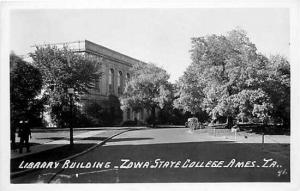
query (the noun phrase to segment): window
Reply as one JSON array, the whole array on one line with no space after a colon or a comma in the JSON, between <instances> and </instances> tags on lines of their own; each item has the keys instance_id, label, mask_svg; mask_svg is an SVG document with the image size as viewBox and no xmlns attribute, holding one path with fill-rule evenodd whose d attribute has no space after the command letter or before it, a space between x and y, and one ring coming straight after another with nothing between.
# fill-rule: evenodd
<instances>
[{"instance_id":1,"label":"window","mask_svg":"<svg viewBox=\"0 0 300 191\"><path fill-rule=\"evenodd\" d=\"M96 78L98 79L95 79L95 89L99 91L100 89L100 78Z\"/></svg>"},{"instance_id":2,"label":"window","mask_svg":"<svg viewBox=\"0 0 300 191\"><path fill-rule=\"evenodd\" d=\"M123 83L122 80L122 73L120 70L118 73L117 88L118 86L118 94L122 94Z\"/></svg>"},{"instance_id":3,"label":"window","mask_svg":"<svg viewBox=\"0 0 300 191\"><path fill-rule=\"evenodd\" d=\"M114 71L115 70L111 69L109 71L109 91L110 93L114 93Z\"/></svg>"},{"instance_id":4,"label":"window","mask_svg":"<svg viewBox=\"0 0 300 191\"><path fill-rule=\"evenodd\" d=\"M100 91L100 87L101 77L97 77L99 78L96 78L94 82L95 86L95 90L98 91ZM100 73L101 72L100 69L99 65L97 65L97 73Z\"/></svg>"}]
</instances>

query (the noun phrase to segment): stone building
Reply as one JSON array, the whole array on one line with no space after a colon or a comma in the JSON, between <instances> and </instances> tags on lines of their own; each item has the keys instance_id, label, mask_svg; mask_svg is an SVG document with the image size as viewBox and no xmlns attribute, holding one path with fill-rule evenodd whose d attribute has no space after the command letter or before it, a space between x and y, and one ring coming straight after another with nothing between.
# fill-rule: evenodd
<instances>
[{"instance_id":1,"label":"stone building","mask_svg":"<svg viewBox=\"0 0 300 191\"><path fill-rule=\"evenodd\" d=\"M132 74L129 69L133 66L132 65L141 61L118 52L100 45L87 40L69 43L67 44L69 48L76 52L80 53L97 60L101 63L102 76L97 80L95 82L95 88L90 90L90 94L87 94L81 97L82 103L85 104L89 104L98 103L104 109L109 113L113 115L119 112L121 112L122 119L119 121L137 120L145 122L149 115L150 117L150 112L146 111L135 112L130 109L126 111L120 111L120 104L118 98L123 93L126 83L130 78Z\"/></svg>"}]
</instances>

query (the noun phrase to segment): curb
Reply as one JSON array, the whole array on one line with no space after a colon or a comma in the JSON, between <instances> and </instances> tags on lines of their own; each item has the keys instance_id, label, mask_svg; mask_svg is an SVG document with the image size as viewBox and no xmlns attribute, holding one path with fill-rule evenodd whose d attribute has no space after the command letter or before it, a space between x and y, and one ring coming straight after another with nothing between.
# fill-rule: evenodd
<instances>
[{"instance_id":1,"label":"curb","mask_svg":"<svg viewBox=\"0 0 300 191\"><path fill-rule=\"evenodd\" d=\"M86 153L96 148L105 144L106 142L114 137L126 132L137 130L144 130L142 129L128 129L123 131L122 131L118 133L114 134L111 136L102 141L100 141L93 146L81 152L70 156L59 160L55 162L61 162L61 161L73 159ZM30 172L41 170L42 169L27 169L27 170L11 173L10 177L11 179L14 178L18 177ZM60 171L51 177L51 179L47 182L51 182L51 181ZM63 168L62 170L64 170Z\"/></svg>"}]
</instances>

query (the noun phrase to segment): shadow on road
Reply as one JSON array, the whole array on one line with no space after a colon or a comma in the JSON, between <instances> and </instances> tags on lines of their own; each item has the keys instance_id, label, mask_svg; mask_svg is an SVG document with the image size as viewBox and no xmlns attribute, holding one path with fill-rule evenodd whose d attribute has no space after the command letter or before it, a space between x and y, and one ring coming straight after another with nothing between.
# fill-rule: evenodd
<instances>
[{"instance_id":1,"label":"shadow on road","mask_svg":"<svg viewBox=\"0 0 300 191\"><path fill-rule=\"evenodd\" d=\"M289 150L289 144L276 144L263 144L265 145L250 143L237 143L226 141L209 141L207 142L164 143L160 144L132 145L119 145L99 147L71 161L74 162L93 162L97 161L110 162L112 167L108 169L90 168L68 169L63 170L54 180L54 182L71 183L139 183L178 182L290 182L290 167L289 152L287 156L281 156L274 152L269 152L269 150L280 148L278 152L282 149ZM189 168L172 168L168 167L144 168L120 168L124 159L134 162L148 162L154 165L157 158L161 161L181 161L181 164L188 160L197 162L224 161L224 164L229 164L234 158L235 164L231 167L226 167L215 168L211 167ZM39 178L41 174L51 173L51 170L43 170L36 174L28 174L23 177L11 180L14 183L43 182ZM52 151L52 153L43 153L49 157L41 155L28 159L38 161L49 161L53 160L52 155L58 155L63 154L64 150L59 153ZM254 162L257 166L249 168L247 167L233 166L238 162L246 163L247 161ZM275 161L278 165L275 167L262 167L266 160ZM281 169L286 169L288 173L284 175L277 174ZM13 161L14 169L19 161ZM76 147L80 147L85 145L78 144ZM115 170L114 166L120 167Z\"/></svg>"}]
</instances>

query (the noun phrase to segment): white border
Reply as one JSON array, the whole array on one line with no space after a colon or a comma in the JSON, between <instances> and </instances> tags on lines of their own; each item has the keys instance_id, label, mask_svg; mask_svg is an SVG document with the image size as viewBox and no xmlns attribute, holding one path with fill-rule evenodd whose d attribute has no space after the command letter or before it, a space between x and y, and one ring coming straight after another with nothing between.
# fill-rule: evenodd
<instances>
[{"instance_id":1,"label":"white border","mask_svg":"<svg viewBox=\"0 0 300 191\"><path fill-rule=\"evenodd\" d=\"M104 0L100 2L94 1L49 1L41 2L33 1L29 2L25 1L13 2L0 2L0 11L1 15L0 26L0 56L1 60L0 69L1 74L0 77L1 82L0 91L1 98L0 101L1 111L0 122L0 145L1 149L0 156L0 186L1 190L33 190L37 189L48 190L84 190L88 189L100 190L109 190L113 189L120 190L155 190L159 189L176 191L185 189L192 190L220 190L224 191L229 190L273 190L300 190L299 177L300 172L299 166L296 162L300 161L299 149L300 145L299 136L299 127L300 122L299 113L299 105L296 98L300 98L299 82L297 83L300 62L300 48L299 44L300 40L299 36L300 32L299 28L300 18L299 16L300 0L270 0L256 1L242 0L236 1L224 0L202 1L191 0L183 2L179 0L172 1L170 0L120 0L114 1ZM18 9L82 9L117 8L251 8L290 8L291 44L290 55L292 76L291 81L291 111L292 119L291 123L292 127L291 134L291 183L193 183L189 184L185 183L172 183L162 184L158 183L152 184L63 184L53 185L40 184L20 185L10 184L9 159L9 108L9 61L8 57L10 49L9 46L9 14L11 10Z\"/></svg>"}]
</instances>

